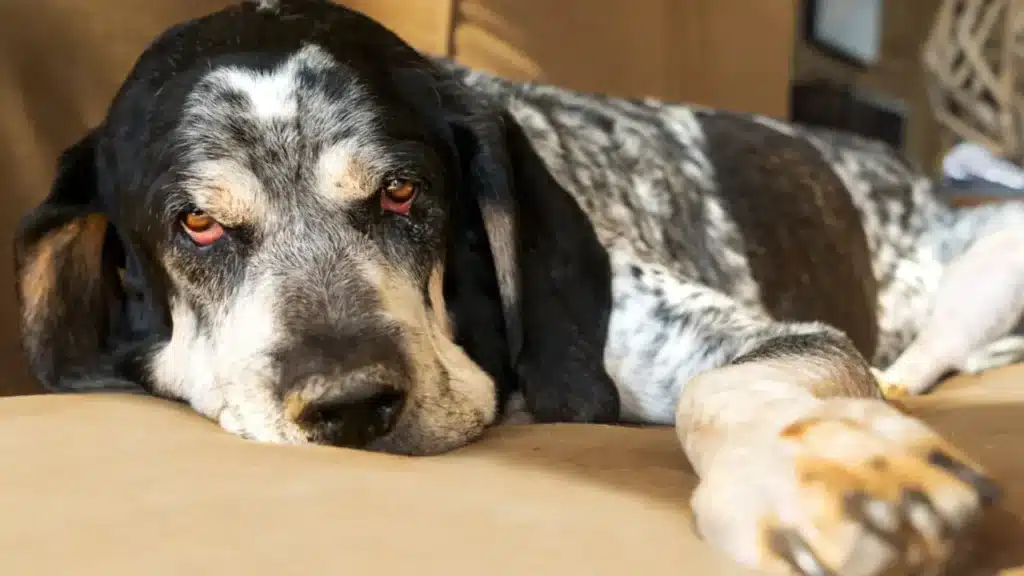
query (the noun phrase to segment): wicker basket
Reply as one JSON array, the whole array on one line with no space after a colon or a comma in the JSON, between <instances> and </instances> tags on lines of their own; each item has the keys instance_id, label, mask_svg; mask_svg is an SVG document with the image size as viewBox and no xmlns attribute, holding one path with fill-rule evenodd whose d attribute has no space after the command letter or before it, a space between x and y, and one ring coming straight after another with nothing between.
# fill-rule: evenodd
<instances>
[{"instance_id":1,"label":"wicker basket","mask_svg":"<svg viewBox=\"0 0 1024 576\"><path fill-rule=\"evenodd\" d=\"M1024 163L1024 98L1022 92L1024 57L1024 0L943 0L923 50L923 61L931 106L938 122L959 137L985 146L993 152L1018 164Z\"/></svg>"}]
</instances>

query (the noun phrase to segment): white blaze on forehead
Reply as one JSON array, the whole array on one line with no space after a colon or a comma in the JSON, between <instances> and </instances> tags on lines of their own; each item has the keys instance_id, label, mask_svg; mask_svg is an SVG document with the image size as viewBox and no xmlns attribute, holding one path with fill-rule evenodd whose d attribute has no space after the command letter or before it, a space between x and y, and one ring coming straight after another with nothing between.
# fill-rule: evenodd
<instances>
[{"instance_id":1,"label":"white blaze on forehead","mask_svg":"<svg viewBox=\"0 0 1024 576\"><path fill-rule=\"evenodd\" d=\"M306 45L273 70L266 71L234 66L228 66L214 69L204 79L208 86L228 92L241 94L246 98L249 105L249 113L257 118L267 120L292 118L297 114L300 84L300 73L304 71L325 72L335 65L331 55L316 45ZM203 107L201 96L194 94L192 107Z\"/></svg>"},{"instance_id":2,"label":"white blaze on forehead","mask_svg":"<svg viewBox=\"0 0 1024 576\"><path fill-rule=\"evenodd\" d=\"M279 0L245 0L249 3L255 5L258 11L265 12L277 12L280 8L280 4Z\"/></svg>"},{"instance_id":3,"label":"white blaze on forehead","mask_svg":"<svg viewBox=\"0 0 1024 576\"><path fill-rule=\"evenodd\" d=\"M235 68L230 68L215 72L215 80L230 86L247 97L250 104L250 112L255 116L262 119L287 118L293 117L297 111L295 75L278 72L268 74L254 71Z\"/></svg>"}]
</instances>

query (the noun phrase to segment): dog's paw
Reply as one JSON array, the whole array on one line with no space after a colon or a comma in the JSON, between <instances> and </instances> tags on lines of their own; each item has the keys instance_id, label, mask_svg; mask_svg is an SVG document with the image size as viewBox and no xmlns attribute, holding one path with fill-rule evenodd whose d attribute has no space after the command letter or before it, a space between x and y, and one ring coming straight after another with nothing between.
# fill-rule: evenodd
<instances>
[{"instance_id":1,"label":"dog's paw","mask_svg":"<svg viewBox=\"0 0 1024 576\"><path fill-rule=\"evenodd\" d=\"M729 437L711 461L692 499L696 525L702 536L737 560L752 567L773 572L837 576L863 576L879 574L939 574L968 550L972 530L982 513L999 497L999 487L975 464L923 424L879 400L837 399L824 402L815 412L773 432L751 430L747 437Z\"/></svg>"}]
</instances>

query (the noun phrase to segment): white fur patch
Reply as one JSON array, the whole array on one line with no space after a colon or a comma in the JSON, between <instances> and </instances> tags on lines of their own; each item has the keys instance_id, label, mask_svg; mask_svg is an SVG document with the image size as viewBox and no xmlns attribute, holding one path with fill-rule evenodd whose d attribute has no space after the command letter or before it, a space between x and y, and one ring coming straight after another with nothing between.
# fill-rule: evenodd
<instances>
[{"instance_id":1,"label":"white fur patch","mask_svg":"<svg viewBox=\"0 0 1024 576\"><path fill-rule=\"evenodd\" d=\"M282 71L266 74L236 68L224 69L212 75L214 79L232 87L249 98L251 114L262 119L287 119L295 116L297 109L295 78L292 67L287 66Z\"/></svg>"},{"instance_id":2,"label":"white fur patch","mask_svg":"<svg viewBox=\"0 0 1024 576\"><path fill-rule=\"evenodd\" d=\"M326 72L336 64L329 53L317 46L310 44L297 51L277 67L271 70L261 70L238 66L218 66L205 75L195 91L189 95L186 105L186 116L204 117L223 113L216 103L216 96L227 94L240 94L248 105L245 114L264 121L287 120L299 113L300 75L303 71ZM309 95L303 90L302 96ZM304 103L307 108L311 105Z\"/></svg>"},{"instance_id":3,"label":"white fur patch","mask_svg":"<svg viewBox=\"0 0 1024 576\"><path fill-rule=\"evenodd\" d=\"M277 12L280 8L280 0L245 0L248 2L255 5L258 11L263 12Z\"/></svg>"},{"instance_id":4,"label":"white fur patch","mask_svg":"<svg viewBox=\"0 0 1024 576\"><path fill-rule=\"evenodd\" d=\"M627 421L670 425L674 420L677 400L685 383L700 372L723 363L731 350L724 347L710 348L704 324L694 316L712 311L737 307L732 300L697 284L680 281L664 268L641 263L622 251L613 251L611 255L613 308L609 322L608 335L604 356L606 369L620 391L621 417Z\"/></svg>"},{"instance_id":5,"label":"white fur patch","mask_svg":"<svg viewBox=\"0 0 1024 576\"><path fill-rule=\"evenodd\" d=\"M675 422L677 403L688 382L705 371L722 366L769 338L787 335L820 333L825 327L816 323L777 323L759 310L747 306L726 294L678 276L665 267L645 262L626 250L619 249L610 251L612 274L612 307L604 356L605 368L617 387L620 398L620 416L624 421L657 424L670 424Z\"/></svg>"},{"instance_id":6,"label":"white fur patch","mask_svg":"<svg viewBox=\"0 0 1024 576\"><path fill-rule=\"evenodd\" d=\"M293 118L298 110L297 96L299 84L299 73L303 70L325 70L331 67L334 61L326 51L314 45L307 45L297 52L278 68L270 72L266 72L240 67L223 67L215 69L203 79L210 84L243 94L248 99L251 114L265 120ZM203 104L192 101L192 106Z\"/></svg>"},{"instance_id":7,"label":"white fur patch","mask_svg":"<svg viewBox=\"0 0 1024 576\"><path fill-rule=\"evenodd\" d=\"M226 429L255 440L267 442L302 442L306 436L295 424L286 420L280 401L273 396L276 374L268 365L271 349L277 342L277 322L268 278L263 281L248 283L246 289L231 299L209 324L211 332L207 333L200 329L197 315L180 296L172 300L171 312L173 329L172 337L153 358L151 368L154 384L159 393L187 401L197 412L217 421Z\"/></svg>"},{"instance_id":8,"label":"white fur patch","mask_svg":"<svg viewBox=\"0 0 1024 576\"><path fill-rule=\"evenodd\" d=\"M765 116L756 115L751 117L754 122L768 128L787 136L795 136L796 132L791 125L773 118Z\"/></svg>"}]
</instances>

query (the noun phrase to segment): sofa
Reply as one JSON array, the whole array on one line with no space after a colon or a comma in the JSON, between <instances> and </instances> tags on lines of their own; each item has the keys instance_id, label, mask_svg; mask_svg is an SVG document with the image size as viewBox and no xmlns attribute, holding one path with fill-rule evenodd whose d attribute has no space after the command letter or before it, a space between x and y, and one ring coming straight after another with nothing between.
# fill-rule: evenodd
<instances>
[{"instance_id":1,"label":"sofa","mask_svg":"<svg viewBox=\"0 0 1024 576\"><path fill-rule=\"evenodd\" d=\"M43 395L28 373L19 348L8 232L0 261L0 357L4 369L0 389L0 574L529 574L747 574L694 536L686 503L697 481L670 429L587 425L524 425L495 428L480 442L440 457L410 458L323 447L262 445L235 438L177 403L129 394ZM541 3L506 0L353 0L349 3L383 20L419 48L510 76L626 95L649 95L785 116L795 2L787 0L748 4L749 0L646 0L626 14L617 0L565 0L555 19ZM0 173L6 207L0 213L4 230L12 231L19 217L46 194L58 153L101 117L107 102L145 43L170 23L217 8L227 0L38 0L0 0ZM1006 497L980 528L977 574L992 574L1024 565L1024 366L949 379L933 394L904 403L985 464L1006 489ZM685 59L697 47L708 52Z\"/></svg>"}]
</instances>

